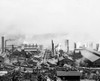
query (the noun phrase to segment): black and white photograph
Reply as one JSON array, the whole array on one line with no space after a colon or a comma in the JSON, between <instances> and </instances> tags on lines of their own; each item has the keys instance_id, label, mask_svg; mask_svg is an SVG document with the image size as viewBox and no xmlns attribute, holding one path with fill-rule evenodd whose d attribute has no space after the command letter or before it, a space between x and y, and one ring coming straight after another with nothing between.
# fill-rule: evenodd
<instances>
[{"instance_id":1,"label":"black and white photograph","mask_svg":"<svg viewBox=\"0 0 100 81\"><path fill-rule=\"evenodd\" d=\"M100 81L100 0L0 0L0 81Z\"/></svg>"}]
</instances>

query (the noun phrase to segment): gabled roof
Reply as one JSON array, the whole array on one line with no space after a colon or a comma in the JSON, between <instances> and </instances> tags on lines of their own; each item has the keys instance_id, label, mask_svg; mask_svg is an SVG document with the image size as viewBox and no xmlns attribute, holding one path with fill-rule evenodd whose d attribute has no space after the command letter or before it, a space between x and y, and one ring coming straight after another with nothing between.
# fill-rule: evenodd
<instances>
[{"instance_id":1,"label":"gabled roof","mask_svg":"<svg viewBox=\"0 0 100 81\"><path fill-rule=\"evenodd\" d=\"M92 51L88 49L85 49L81 50L82 57L83 56L92 62L96 61L96 60L100 59L100 56L97 55L98 52Z\"/></svg>"}]
</instances>

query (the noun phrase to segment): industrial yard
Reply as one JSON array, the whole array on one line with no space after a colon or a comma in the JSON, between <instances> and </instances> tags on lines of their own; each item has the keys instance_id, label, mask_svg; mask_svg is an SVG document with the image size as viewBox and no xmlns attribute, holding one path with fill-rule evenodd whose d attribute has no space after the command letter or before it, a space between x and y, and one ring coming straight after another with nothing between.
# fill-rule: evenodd
<instances>
[{"instance_id":1,"label":"industrial yard","mask_svg":"<svg viewBox=\"0 0 100 81\"><path fill-rule=\"evenodd\" d=\"M99 62L100 56L98 51L97 50L99 49L90 49L86 47L78 46L78 44L75 44L74 49L73 51L70 51L69 46L69 40L66 41L66 45L67 51L64 51L64 50L60 48L59 44L55 46L55 44L52 39L51 44L51 49L43 49L43 45L33 44L22 44L19 46L9 45L12 46L8 48L7 43L5 46L5 38L3 37L1 37L2 41L2 46L0 57L0 76L3 80L4 81L26 81L26 80L30 81L34 81L35 78L38 81L43 81L49 79L50 81L54 81L58 79L67 80L67 79L70 80L70 79L79 81L80 80L84 81L83 79L85 79L85 81L94 80L99 80L100 78L100 67L99 69L100 64ZM5 78L3 77L7 77L8 78L3 79ZM87 55L88 53L88 57Z\"/></svg>"},{"instance_id":2,"label":"industrial yard","mask_svg":"<svg viewBox=\"0 0 100 81\"><path fill-rule=\"evenodd\" d=\"M100 81L100 27L100 0L0 0L0 81Z\"/></svg>"}]
</instances>

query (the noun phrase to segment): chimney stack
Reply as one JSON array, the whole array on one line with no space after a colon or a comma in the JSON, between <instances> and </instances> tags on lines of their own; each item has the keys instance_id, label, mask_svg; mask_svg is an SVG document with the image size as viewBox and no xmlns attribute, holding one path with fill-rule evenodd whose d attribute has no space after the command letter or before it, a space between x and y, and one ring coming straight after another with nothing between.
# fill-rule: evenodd
<instances>
[{"instance_id":1,"label":"chimney stack","mask_svg":"<svg viewBox=\"0 0 100 81\"><path fill-rule=\"evenodd\" d=\"M52 39L52 55L54 55L54 44Z\"/></svg>"},{"instance_id":2,"label":"chimney stack","mask_svg":"<svg viewBox=\"0 0 100 81\"><path fill-rule=\"evenodd\" d=\"M12 45L12 54L14 50L14 45Z\"/></svg>"},{"instance_id":3,"label":"chimney stack","mask_svg":"<svg viewBox=\"0 0 100 81\"><path fill-rule=\"evenodd\" d=\"M69 40L66 40L67 52L68 54L69 52Z\"/></svg>"},{"instance_id":4,"label":"chimney stack","mask_svg":"<svg viewBox=\"0 0 100 81\"><path fill-rule=\"evenodd\" d=\"M2 54L4 51L4 37L3 35L1 39L2 41Z\"/></svg>"},{"instance_id":5,"label":"chimney stack","mask_svg":"<svg viewBox=\"0 0 100 81\"><path fill-rule=\"evenodd\" d=\"M96 51L100 50L99 49L99 44L96 44Z\"/></svg>"},{"instance_id":6,"label":"chimney stack","mask_svg":"<svg viewBox=\"0 0 100 81\"><path fill-rule=\"evenodd\" d=\"M74 45L74 51L77 47L76 43L75 42Z\"/></svg>"}]
</instances>

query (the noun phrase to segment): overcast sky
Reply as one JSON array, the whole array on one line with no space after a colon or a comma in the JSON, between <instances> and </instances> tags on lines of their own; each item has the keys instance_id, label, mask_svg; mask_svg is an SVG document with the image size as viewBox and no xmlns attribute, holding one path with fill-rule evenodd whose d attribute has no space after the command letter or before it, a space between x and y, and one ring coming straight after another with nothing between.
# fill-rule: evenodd
<instances>
[{"instance_id":1,"label":"overcast sky","mask_svg":"<svg viewBox=\"0 0 100 81\"><path fill-rule=\"evenodd\" d=\"M31 36L35 34L55 33L68 33L73 39L78 40L90 40L99 41L100 39L100 29L99 31L100 23L100 0L0 0L0 33L3 34L16 34L20 33L24 34L28 36Z\"/></svg>"}]
</instances>

